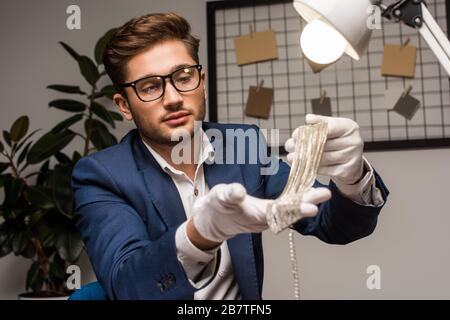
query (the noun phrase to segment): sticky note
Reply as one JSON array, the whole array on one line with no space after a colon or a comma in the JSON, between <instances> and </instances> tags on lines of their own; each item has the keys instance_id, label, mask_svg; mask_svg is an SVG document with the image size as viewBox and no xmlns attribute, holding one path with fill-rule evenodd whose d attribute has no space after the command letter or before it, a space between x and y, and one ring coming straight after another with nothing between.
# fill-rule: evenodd
<instances>
[{"instance_id":1,"label":"sticky note","mask_svg":"<svg viewBox=\"0 0 450 320\"><path fill-rule=\"evenodd\" d=\"M311 101L312 107L312 111L314 114L326 116L332 116L331 105L331 101L329 97L327 97L323 99L322 104L321 102L321 98L313 99Z\"/></svg>"},{"instance_id":2,"label":"sticky note","mask_svg":"<svg viewBox=\"0 0 450 320\"><path fill-rule=\"evenodd\" d=\"M262 32L257 32L246 35L241 36L234 38L235 51L236 55L236 60L238 65L242 65L260 62L270 60L278 59L278 51L276 43L275 31L270 30Z\"/></svg>"},{"instance_id":3,"label":"sticky note","mask_svg":"<svg viewBox=\"0 0 450 320\"><path fill-rule=\"evenodd\" d=\"M245 114L248 116L260 118L265 118L265 119L269 118L273 101L273 88L267 88L254 86L250 86L249 93L247 101L245 110Z\"/></svg>"},{"instance_id":4,"label":"sticky note","mask_svg":"<svg viewBox=\"0 0 450 320\"><path fill-rule=\"evenodd\" d=\"M407 119L410 120L413 118L420 106L420 101L408 94L404 97L400 97L393 109L393 110Z\"/></svg>"},{"instance_id":5,"label":"sticky note","mask_svg":"<svg viewBox=\"0 0 450 320\"><path fill-rule=\"evenodd\" d=\"M392 76L412 78L414 77L415 68L416 60L416 55L417 47L409 45L404 46L400 45L385 45L383 54L382 63L381 74L384 76Z\"/></svg>"}]
</instances>

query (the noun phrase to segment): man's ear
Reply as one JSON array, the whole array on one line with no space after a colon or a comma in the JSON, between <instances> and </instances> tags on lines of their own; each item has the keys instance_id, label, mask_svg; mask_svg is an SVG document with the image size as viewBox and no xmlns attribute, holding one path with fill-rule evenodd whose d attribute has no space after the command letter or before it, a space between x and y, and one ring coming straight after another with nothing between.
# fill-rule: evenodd
<instances>
[{"instance_id":1,"label":"man's ear","mask_svg":"<svg viewBox=\"0 0 450 320\"><path fill-rule=\"evenodd\" d=\"M206 87L206 73L203 71L202 70L201 76L203 85L205 100L206 101L208 97Z\"/></svg>"},{"instance_id":2,"label":"man's ear","mask_svg":"<svg viewBox=\"0 0 450 320\"><path fill-rule=\"evenodd\" d=\"M122 94L116 93L115 95L114 93L113 100L114 102L118 107L123 116L129 121L133 120L133 117L127 100Z\"/></svg>"}]
</instances>

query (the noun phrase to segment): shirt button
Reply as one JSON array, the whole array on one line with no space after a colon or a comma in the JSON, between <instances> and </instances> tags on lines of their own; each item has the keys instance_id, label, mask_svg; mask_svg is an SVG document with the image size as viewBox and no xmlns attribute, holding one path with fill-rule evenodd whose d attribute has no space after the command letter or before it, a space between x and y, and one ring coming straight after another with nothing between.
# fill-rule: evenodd
<instances>
[{"instance_id":1,"label":"shirt button","mask_svg":"<svg viewBox=\"0 0 450 320\"><path fill-rule=\"evenodd\" d=\"M197 196L198 196L198 194L199 192L197 188L194 188L194 195Z\"/></svg>"}]
</instances>

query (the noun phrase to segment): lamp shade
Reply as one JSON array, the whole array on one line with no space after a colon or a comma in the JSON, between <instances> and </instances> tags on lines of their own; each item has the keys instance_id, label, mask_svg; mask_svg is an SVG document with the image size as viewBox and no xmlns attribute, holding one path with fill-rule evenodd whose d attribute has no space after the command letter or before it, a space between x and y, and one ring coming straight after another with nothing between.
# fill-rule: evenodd
<instances>
[{"instance_id":1,"label":"lamp shade","mask_svg":"<svg viewBox=\"0 0 450 320\"><path fill-rule=\"evenodd\" d=\"M325 22L337 30L347 41L347 45L345 52L358 61L367 48L371 36L372 30L368 28L367 23L371 11L368 9L374 4L379 3L379 0L294 0L294 6L297 12L308 22L318 19Z\"/></svg>"}]
</instances>

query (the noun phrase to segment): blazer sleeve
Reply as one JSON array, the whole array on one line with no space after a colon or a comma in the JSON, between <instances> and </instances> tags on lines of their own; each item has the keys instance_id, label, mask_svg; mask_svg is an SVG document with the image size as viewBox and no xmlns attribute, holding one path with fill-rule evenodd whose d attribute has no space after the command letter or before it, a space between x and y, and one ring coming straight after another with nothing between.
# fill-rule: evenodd
<instances>
[{"instance_id":1,"label":"blazer sleeve","mask_svg":"<svg viewBox=\"0 0 450 320\"><path fill-rule=\"evenodd\" d=\"M102 163L93 157L87 157L80 160L74 169L72 178L76 207L76 224L82 235L89 256L99 282L105 290L109 298L114 299L192 299L193 294L196 290L189 282L181 265L177 258L175 242L175 233L178 226L170 228L157 239L150 240L144 220L136 210L127 203L108 171Z\"/></svg>"},{"instance_id":2,"label":"blazer sleeve","mask_svg":"<svg viewBox=\"0 0 450 320\"><path fill-rule=\"evenodd\" d=\"M384 201L383 205L379 206L361 205L343 196L332 181L326 186L316 181L313 187L327 187L331 190L332 196L330 200L319 205L319 213L314 217L304 218L299 221L292 227L303 235L312 235L327 243L334 244L346 244L370 235L374 230L376 226L378 216L387 199L389 192L378 173L374 171L376 183L376 187L380 189ZM290 170L290 166L280 159L277 172L273 174L264 176L265 182L265 198L270 199L275 199L280 195L286 185ZM260 135L261 139L265 141L264 137Z\"/></svg>"}]
</instances>

